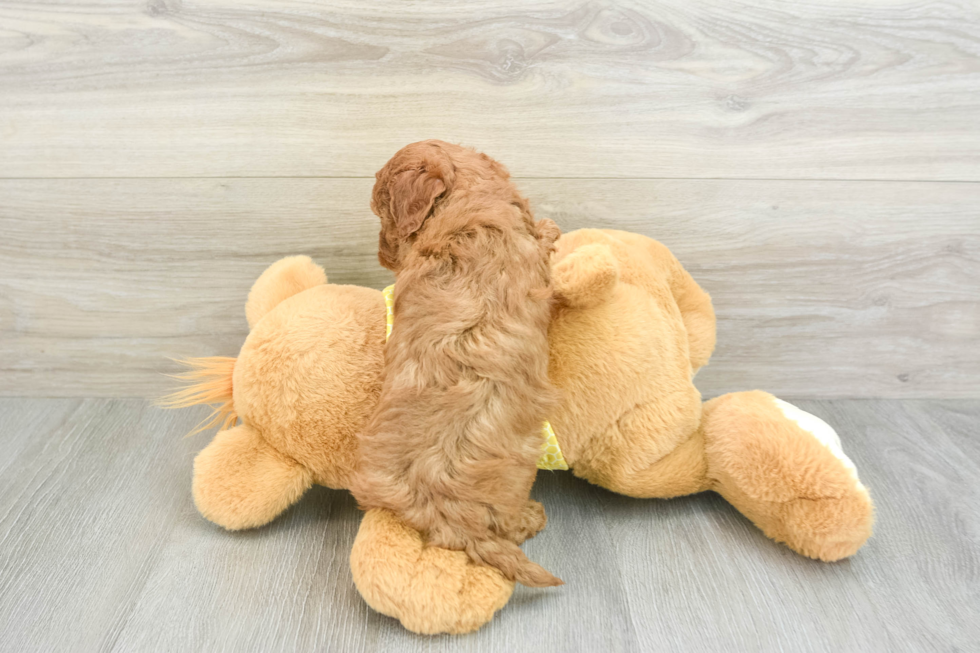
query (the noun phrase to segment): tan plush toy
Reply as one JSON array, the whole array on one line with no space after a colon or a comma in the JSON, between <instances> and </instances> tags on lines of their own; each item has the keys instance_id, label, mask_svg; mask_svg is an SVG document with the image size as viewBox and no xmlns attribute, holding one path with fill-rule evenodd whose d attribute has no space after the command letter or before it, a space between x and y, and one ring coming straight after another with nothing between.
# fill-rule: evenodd
<instances>
[{"instance_id":1,"label":"tan plush toy","mask_svg":"<svg viewBox=\"0 0 980 653\"><path fill-rule=\"evenodd\" d=\"M551 381L562 391L562 404L550 419L561 456L576 476L628 496L665 498L712 490L719 493L772 538L807 556L831 562L855 553L871 534L873 503L832 428L816 417L761 391L733 393L702 403L692 377L708 360L715 344L715 319L710 299L662 244L642 236L619 231L579 230L560 237L552 271L558 302L549 332ZM195 384L175 397L171 404L219 403L214 423L237 426L220 431L195 460L193 491L197 508L210 520L229 529L257 527L274 519L315 483L343 490L352 472L357 433L372 411L381 385L386 319L383 293L360 287L328 285L323 270L306 257L291 257L273 264L255 283L245 306L250 333L237 359L217 358L192 360L196 371L185 377ZM485 624L509 599L514 586L493 569L472 564L464 553L424 547L422 538L386 512L367 512L350 556L357 589L371 606L419 633L466 632Z\"/></svg>"}]
</instances>

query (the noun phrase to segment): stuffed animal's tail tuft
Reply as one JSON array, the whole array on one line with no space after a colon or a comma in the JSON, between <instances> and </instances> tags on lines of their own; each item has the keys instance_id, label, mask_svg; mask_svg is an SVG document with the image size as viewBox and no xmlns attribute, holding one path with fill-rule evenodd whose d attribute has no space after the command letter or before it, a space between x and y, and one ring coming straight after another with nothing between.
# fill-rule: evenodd
<instances>
[{"instance_id":1,"label":"stuffed animal's tail tuft","mask_svg":"<svg viewBox=\"0 0 980 653\"><path fill-rule=\"evenodd\" d=\"M219 431L234 426L238 419L233 402L233 384L232 380L236 358L216 356L178 360L174 361L190 369L185 372L171 376L187 386L158 400L157 405L171 409L206 404L213 407L212 413L198 424L186 437L217 427Z\"/></svg>"}]
</instances>

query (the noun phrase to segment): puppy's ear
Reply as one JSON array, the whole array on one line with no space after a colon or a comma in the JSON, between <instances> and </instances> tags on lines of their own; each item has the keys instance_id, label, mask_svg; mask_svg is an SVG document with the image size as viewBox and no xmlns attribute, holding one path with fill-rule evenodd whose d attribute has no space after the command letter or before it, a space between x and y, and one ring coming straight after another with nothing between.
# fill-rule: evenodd
<instances>
[{"instance_id":1,"label":"puppy's ear","mask_svg":"<svg viewBox=\"0 0 980 653\"><path fill-rule=\"evenodd\" d=\"M382 229L379 235L379 242L378 259L382 266L393 271L397 271L397 267L398 262L397 255L398 250L397 245L391 242L385 229Z\"/></svg>"},{"instance_id":2,"label":"puppy's ear","mask_svg":"<svg viewBox=\"0 0 980 653\"><path fill-rule=\"evenodd\" d=\"M389 185L390 207L395 224L401 238L405 239L418 231L427 217L431 214L435 200L447 191L446 182L438 167L421 167L417 169L406 170L394 176Z\"/></svg>"}]
</instances>

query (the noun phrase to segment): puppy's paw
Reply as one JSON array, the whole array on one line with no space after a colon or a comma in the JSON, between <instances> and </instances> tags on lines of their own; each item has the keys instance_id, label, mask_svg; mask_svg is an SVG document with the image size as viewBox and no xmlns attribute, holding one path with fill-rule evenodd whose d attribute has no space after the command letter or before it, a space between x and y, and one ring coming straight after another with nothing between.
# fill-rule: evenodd
<instances>
[{"instance_id":1,"label":"puppy's paw","mask_svg":"<svg viewBox=\"0 0 980 653\"><path fill-rule=\"evenodd\" d=\"M561 235L560 229L554 221L550 219L545 218L537 221L536 225L537 233L537 238L544 249L549 255L554 249L555 243Z\"/></svg>"},{"instance_id":2,"label":"puppy's paw","mask_svg":"<svg viewBox=\"0 0 980 653\"><path fill-rule=\"evenodd\" d=\"M544 507L540 502L529 500L522 511L516 528L514 529L512 538L515 543L520 544L529 538L533 537L545 527L547 523L547 518Z\"/></svg>"}]
</instances>

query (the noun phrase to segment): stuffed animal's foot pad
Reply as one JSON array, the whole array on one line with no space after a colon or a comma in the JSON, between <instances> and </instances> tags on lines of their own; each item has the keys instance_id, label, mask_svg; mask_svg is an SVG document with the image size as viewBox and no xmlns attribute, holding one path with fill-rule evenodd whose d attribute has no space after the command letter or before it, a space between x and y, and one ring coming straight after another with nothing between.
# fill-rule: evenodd
<instances>
[{"instance_id":1,"label":"stuffed animal's foot pad","mask_svg":"<svg viewBox=\"0 0 980 653\"><path fill-rule=\"evenodd\" d=\"M773 397L775 403L785 417L795 423L803 430L808 433L836 457L851 475L860 486L856 467L849 457L844 453L839 436L833 428L821 419L781 399Z\"/></svg>"},{"instance_id":2,"label":"stuffed animal's foot pad","mask_svg":"<svg viewBox=\"0 0 980 653\"><path fill-rule=\"evenodd\" d=\"M354 582L365 601L376 611L396 618L410 631L425 634L450 633L456 634L474 631L490 620L495 612L506 604L514 590L514 583L503 578L499 571L490 567L474 564L465 553L426 546L419 533L403 524L390 511L372 510L366 513L352 548L350 562Z\"/></svg>"}]
</instances>

